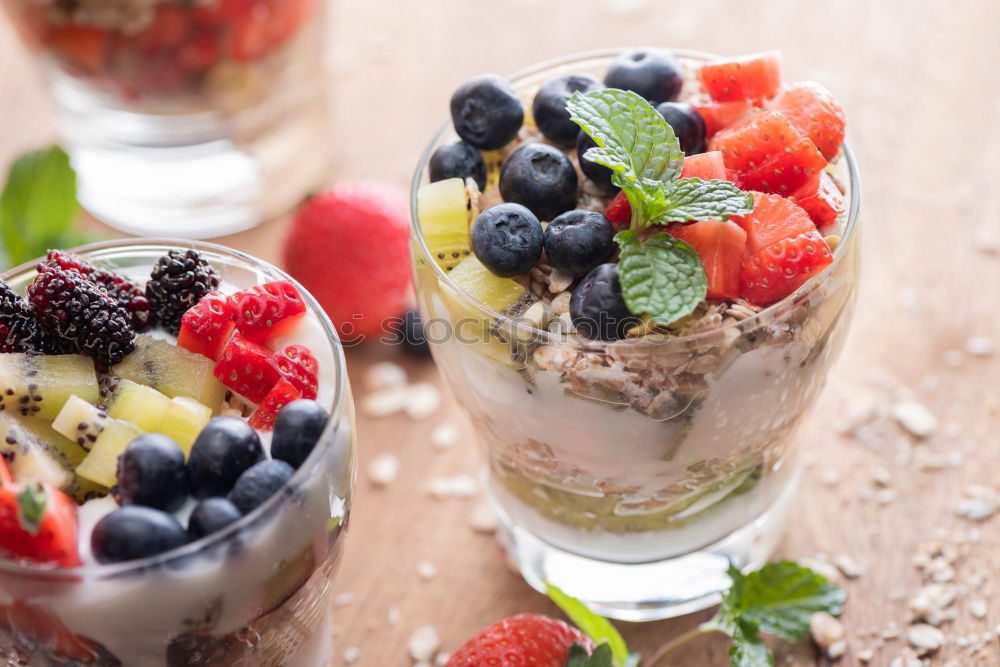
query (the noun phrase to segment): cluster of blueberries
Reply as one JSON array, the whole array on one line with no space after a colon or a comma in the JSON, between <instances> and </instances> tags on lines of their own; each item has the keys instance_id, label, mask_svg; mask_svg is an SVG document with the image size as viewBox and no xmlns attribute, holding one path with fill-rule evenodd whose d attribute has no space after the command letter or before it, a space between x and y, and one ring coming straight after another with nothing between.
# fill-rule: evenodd
<instances>
[{"instance_id":1,"label":"cluster of blueberries","mask_svg":"<svg viewBox=\"0 0 1000 667\"><path fill-rule=\"evenodd\" d=\"M102 563L121 562L160 554L220 530L258 507L285 485L314 448L328 420L327 412L314 400L300 399L288 404L276 417L269 459L256 431L244 420L236 417L222 416L211 419L195 440L186 464L183 450L171 439L161 434L147 433L132 440L118 459L118 484L112 491L121 506L104 517L96 524L91 535L91 547L95 558ZM186 531L173 513L185 505L190 496L199 500L189 518Z\"/></svg>"}]
</instances>

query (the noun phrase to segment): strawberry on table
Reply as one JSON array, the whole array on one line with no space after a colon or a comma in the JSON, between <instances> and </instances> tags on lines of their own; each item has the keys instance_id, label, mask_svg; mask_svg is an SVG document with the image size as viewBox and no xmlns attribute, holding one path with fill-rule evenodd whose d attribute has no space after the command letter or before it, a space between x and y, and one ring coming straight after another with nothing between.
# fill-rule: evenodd
<instances>
[{"instance_id":1,"label":"strawberry on table","mask_svg":"<svg viewBox=\"0 0 1000 667\"><path fill-rule=\"evenodd\" d=\"M0 457L0 551L7 557L34 563L73 567L80 564L77 543L78 524L75 504L68 496L47 484L31 480L13 482L5 460Z\"/></svg>"},{"instance_id":2,"label":"strawberry on table","mask_svg":"<svg viewBox=\"0 0 1000 667\"><path fill-rule=\"evenodd\" d=\"M834 223L838 215L845 210L845 199L843 193L828 173L820 172L793 194L792 199L807 212L817 227L821 228Z\"/></svg>"},{"instance_id":3,"label":"strawberry on table","mask_svg":"<svg viewBox=\"0 0 1000 667\"><path fill-rule=\"evenodd\" d=\"M713 101L719 102L744 101L760 102L774 96L781 83L781 61L779 52L774 51L727 59L723 59L704 64L698 72L703 85Z\"/></svg>"},{"instance_id":4,"label":"strawberry on table","mask_svg":"<svg viewBox=\"0 0 1000 667\"><path fill-rule=\"evenodd\" d=\"M534 667L565 667L572 644L580 644L589 654L594 648L594 643L580 631L559 620L535 614L521 614L496 623L486 628L456 651L446 663L446 667L476 667L484 665L530 665Z\"/></svg>"},{"instance_id":5,"label":"strawberry on table","mask_svg":"<svg viewBox=\"0 0 1000 667\"><path fill-rule=\"evenodd\" d=\"M624 191L620 191L610 203L605 211L606 216L612 224L616 231L620 231L629 227L631 220L632 212L630 204Z\"/></svg>"},{"instance_id":6,"label":"strawberry on table","mask_svg":"<svg viewBox=\"0 0 1000 667\"><path fill-rule=\"evenodd\" d=\"M234 333L223 350L214 370L215 377L227 387L252 402L260 404L278 381L279 375L271 363L272 352L266 347L248 340L239 333Z\"/></svg>"},{"instance_id":7,"label":"strawberry on table","mask_svg":"<svg viewBox=\"0 0 1000 667\"><path fill-rule=\"evenodd\" d=\"M809 279L832 263L832 254L828 245L816 230L791 238L786 238L760 251L744 261L741 276L741 297L758 306L768 306L788 296Z\"/></svg>"},{"instance_id":8,"label":"strawberry on table","mask_svg":"<svg viewBox=\"0 0 1000 667\"><path fill-rule=\"evenodd\" d=\"M272 355L271 360L272 366L283 378L289 382L301 393L301 397L308 399L316 399L318 389L318 362L307 347L293 344L283 347Z\"/></svg>"},{"instance_id":9,"label":"strawberry on table","mask_svg":"<svg viewBox=\"0 0 1000 667\"><path fill-rule=\"evenodd\" d=\"M816 230L815 226L806 212L794 202L778 195L754 192L754 209L751 213L741 216L735 216L731 219L746 232L747 250L748 255L754 255L777 242Z\"/></svg>"},{"instance_id":10,"label":"strawberry on table","mask_svg":"<svg viewBox=\"0 0 1000 667\"><path fill-rule=\"evenodd\" d=\"M231 310L238 330L249 340L262 343L287 331L306 311L306 306L294 284L288 279L254 286L232 294L229 298Z\"/></svg>"},{"instance_id":11,"label":"strawberry on table","mask_svg":"<svg viewBox=\"0 0 1000 667\"><path fill-rule=\"evenodd\" d=\"M303 397L302 393L284 376L274 386L248 420L250 426L263 431L269 431L273 430L275 418L291 402Z\"/></svg>"},{"instance_id":12,"label":"strawberry on table","mask_svg":"<svg viewBox=\"0 0 1000 667\"><path fill-rule=\"evenodd\" d=\"M692 246L703 263L708 282L707 298L711 299L738 298L740 294L740 274L747 243L747 233L733 221L707 220L688 224L676 225L668 229L668 233Z\"/></svg>"},{"instance_id":13,"label":"strawberry on table","mask_svg":"<svg viewBox=\"0 0 1000 667\"><path fill-rule=\"evenodd\" d=\"M696 102L692 104L706 123L706 138L710 139L719 131L731 125L753 109L753 103L748 100L737 100L728 102Z\"/></svg>"},{"instance_id":14,"label":"strawberry on table","mask_svg":"<svg viewBox=\"0 0 1000 667\"><path fill-rule=\"evenodd\" d=\"M235 326L234 318L230 299L219 292L210 292L182 316L181 327L177 341L179 346L217 361L231 334Z\"/></svg>"},{"instance_id":15,"label":"strawberry on table","mask_svg":"<svg viewBox=\"0 0 1000 667\"><path fill-rule=\"evenodd\" d=\"M768 108L782 113L797 130L811 139L826 160L832 160L837 154L845 137L846 117L840 104L826 88L815 82L807 81L796 83L783 87Z\"/></svg>"}]
</instances>

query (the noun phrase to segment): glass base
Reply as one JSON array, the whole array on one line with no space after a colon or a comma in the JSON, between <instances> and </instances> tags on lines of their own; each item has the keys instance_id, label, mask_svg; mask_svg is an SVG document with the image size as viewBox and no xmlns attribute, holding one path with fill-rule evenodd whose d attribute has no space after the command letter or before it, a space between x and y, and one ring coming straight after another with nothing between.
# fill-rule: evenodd
<instances>
[{"instance_id":1,"label":"glass base","mask_svg":"<svg viewBox=\"0 0 1000 667\"><path fill-rule=\"evenodd\" d=\"M730 580L726 573L730 561L745 571L758 568L768 560L783 535L788 515L799 481L797 474L769 509L755 520L719 541L694 552L660 561L630 564L605 561L581 556L551 545L524 528L514 524L499 502L489 494L499 518L498 539L528 584L544 594L546 581L579 600L597 613L613 619L636 622L659 620L696 612L718 604L720 592L729 587Z\"/></svg>"}]
</instances>

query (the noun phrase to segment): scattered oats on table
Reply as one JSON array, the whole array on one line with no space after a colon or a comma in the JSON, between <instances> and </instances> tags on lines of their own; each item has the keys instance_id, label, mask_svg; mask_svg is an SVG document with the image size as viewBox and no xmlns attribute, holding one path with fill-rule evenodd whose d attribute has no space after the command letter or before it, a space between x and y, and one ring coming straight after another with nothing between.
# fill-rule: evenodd
<instances>
[{"instance_id":1,"label":"scattered oats on table","mask_svg":"<svg viewBox=\"0 0 1000 667\"><path fill-rule=\"evenodd\" d=\"M968 338L965 343L966 352L972 356L985 357L991 356L994 351L994 347L992 339L981 336L974 336Z\"/></svg>"},{"instance_id":2,"label":"scattered oats on table","mask_svg":"<svg viewBox=\"0 0 1000 667\"><path fill-rule=\"evenodd\" d=\"M938 419L922 404L913 400L897 401L891 408L892 415L903 428L912 435L919 438L927 438L935 432L938 426Z\"/></svg>"},{"instance_id":3,"label":"scattered oats on table","mask_svg":"<svg viewBox=\"0 0 1000 667\"><path fill-rule=\"evenodd\" d=\"M497 519L496 514L491 506L484 502L479 502L474 506L468 522L474 531L482 533L491 533L495 531L497 527Z\"/></svg>"},{"instance_id":4,"label":"scattered oats on table","mask_svg":"<svg viewBox=\"0 0 1000 667\"><path fill-rule=\"evenodd\" d=\"M816 612L810 616L810 632L815 643L822 648L829 658L834 660L842 656L847 649L844 626L839 620L826 612Z\"/></svg>"},{"instance_id":5,"label":"scattered oats on table","mask_svg":"<svg viewBox=\"0 0 1000 667\"><path fill-rule=\"evenodd\" d=\"M478 485L474 479L469 475L465 474L459 474L451 476L434 477L428 480L427 487L431 495L439 499L471 497L477 493L478 489Z\"/></svg>"},{"instance_id":6,"label":"scattered oats on table","mask_svg":"<svg viewBox=\"0 0 1000 667\"><path fill-rule=\"evenodd\" d=\"M335 606L339 608L345 607L353 603L355 597L352 592L345 592L335 597L334 602Z\"/></svg>"},{"instance_id":7,"label":"scattered oats on table","mask_svg":"<svg viewBox=\"0 0 1000 667\"><path fill-rule=\"evenodd\" d=\"M352 646L345 649L344 654L344 663L350 665L356 663L360 656L360 648Z\"/></svg>"},{"instance_id":8,"label":"scattered oats on table","mask_svg":"<svg viewBox=\"0 0 1000 667\"><path fill-rule=\"evenodd\" d=\"M400 465L400 461L398 457L390 453L381 453L369 462L367 469L368 478L376 487L384 487L389 485L396 480Z\"/></svg>"},{"instance_id":9,"label":"scattered oats on table","mask_svg":"<svg viewBox=\"0 0 1000 667\"><path fill-rule=\"evenodd\" d=\"M944 642L945 638L944 633L936 627L926 624L914 624L907 631L907 640L918 652L921 655L933 652L940 648Z\"/></svg>"},{"instance_id":10,"label":"scattered oats on table","mask_svg":"<svg viewBox=\"0 0 1000 667\"><path fill-rule=\"evenodd\" d=\"M407 374L404 368L398 364L392 362L384 361L373 364L366 370L364 382L365 388L370 391L373 391L390 387L405 386L408 382Z\"/></svg>"},{"instance_id":11,"label":"scattered oats on table","mask_svg":"<svg viewBox=\"0 0 1000 667\"><path fill-rule=\"evenodd\" d=\"M417 562L416 569L419 576L426 581L429 581L435 578L437 574L437 570L436 566L428 561L421 560Z\"/></svg>"},{"instance_id":12,"label":"scattered oats on table","mask_svg":"<svg viewBox=\"0 0 1000 667\"><path fill-rule=\"evenodd\" d=\"M426 625L416 629L409 638L408 645L409 654L414 662L428 662L432 660L440 644L440 638L434 626Z\"/></svg>"},{"instance_id":13,"label":"scattered oats on table","mask_svg":"<svg viewBox=\"0 0 1000 667\"><path fill-rule=\"evenodd\" d=\"M421 420L433 414L438 408L441 402L441 398L440 393L436 386L430 383L423 382L412 385L408 388L405 405L404 409L411 418L415 420Z\"/></svg>"},{"instance_id":14,"label":"scattered oats on table","mask_svg":"<svg viewBox=\"0 0 1000 667\"><path fill-rule=\"evenodd\" d=\"M459 430L455 424L450 422L442 422L435 427L431 434L431 441L434 446L441 449L448 448L456 444L458 440Z\"/></svg>"}]
</instances>

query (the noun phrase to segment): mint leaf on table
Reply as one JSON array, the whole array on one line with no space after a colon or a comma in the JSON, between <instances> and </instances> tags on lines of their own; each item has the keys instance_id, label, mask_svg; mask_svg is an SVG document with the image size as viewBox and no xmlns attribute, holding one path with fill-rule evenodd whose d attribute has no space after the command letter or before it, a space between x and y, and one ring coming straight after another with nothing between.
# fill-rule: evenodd
<instances>
[{"instance_id":1,"label":"mint leaf on table","mask_svg":"<svg viewBox=\"0 0 1000 667\"><path fill-rule=\"evenodd\" d=\"M774 663L773 656L753 626L746 627L742 624L737 624L733 629L730 635L733 643L729 650L732 667L772 667Z\"/></svg>"},{"instance_id":2,"label":"mint leaf on table","mask_svg":"<svg viewBox=\"0 0 1000 667\"><path fill-rule=\"evenodd\" d=\"M624 640L618 631L606 618L595 613L578 600L564 593L558 588L546 582L547 595L567 616L577 627L599 645L591 657L596 656L598 651L606 647L614 665L621 667L629 667L638 663L638 655L630 653ZM579 664L596 667L599 663L592 663L588 662Z\"/></svg>"},{"instance_id":3,"label":"mint leaf on table","mask_svg":"<svg viewBox=\"0 0 1000 667\"><path fill-rule=\"evenodd\" d=\"M658 233L641 244L635 231L627 230L616 234L615 239L621 249L618 265L619 277L624 301L630 311L636 314L648 314L657 324L668 325L689 314L705 299L708 284L704 268L696 252L690 245L663 232Z\"/></svg>"},{"instance_id":4,"label":"mint leaf on table","mask_svg":"<svg viewBox=\"0 0 1000 667\"><path fill-rule=\"evenodd\" d=\"M81 237L71 229L78 210L76 195L76 176L70 164L68 155L58 145L22 155L11 166L0 200L0 234L7 263L17 265L44 254L50 248L76 245Z\"/></svg>"},{"instance_id":5,"label":"mint leaf on table","mask_svg":"<svg viewBox=\"0 0 1000 667\"><path fill-rule=\"evenodd\" d=\"M753 195L740 190L731 182L715 179L708 181L696 178L683 178L672 182L666 190L664 209L648 222L649 225L659 225L692 220L725 219L733 215L742 215L752 212L754 205Z\"/></svg>"}]
</instances>

